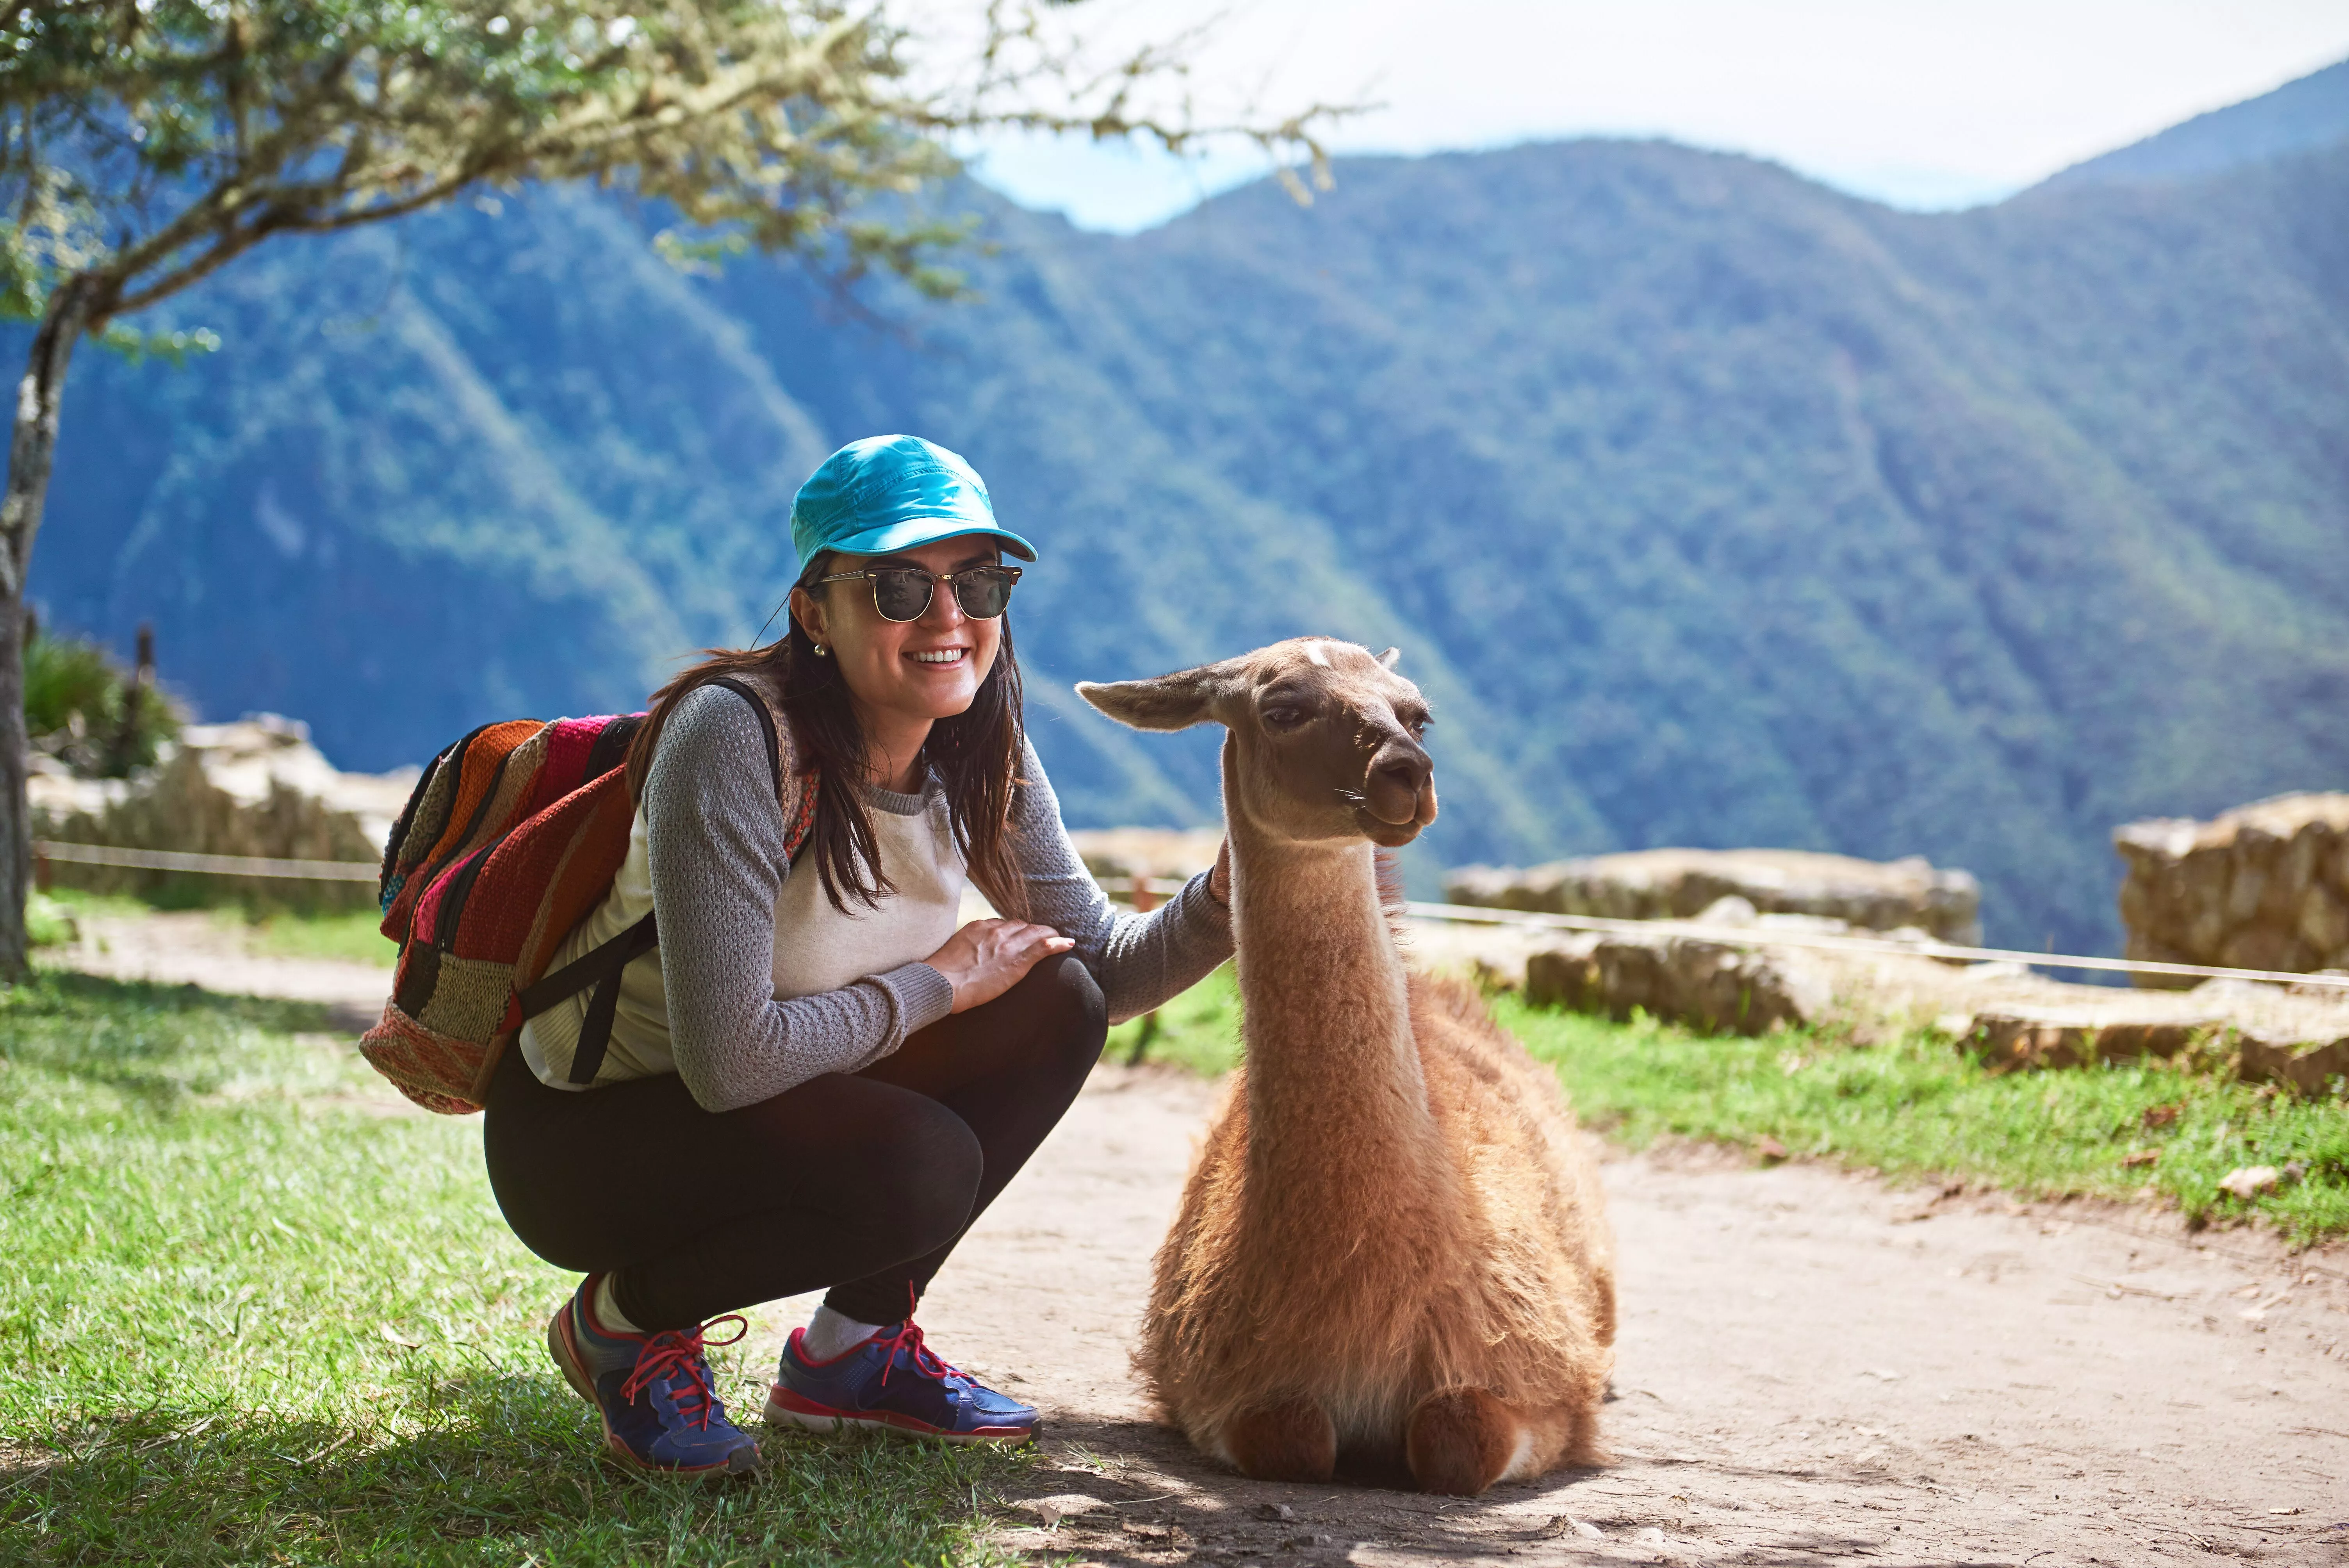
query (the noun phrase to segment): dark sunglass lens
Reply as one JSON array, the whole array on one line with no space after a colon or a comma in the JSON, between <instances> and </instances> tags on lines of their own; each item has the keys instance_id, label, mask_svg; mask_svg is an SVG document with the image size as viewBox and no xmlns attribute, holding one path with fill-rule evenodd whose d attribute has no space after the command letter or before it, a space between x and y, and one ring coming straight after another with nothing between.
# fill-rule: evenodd
<instances>
[{"instance_id":1,"label":"dark sunglass lens","mask_svg":"<svg viewBox=\"0 0 2349 1568\"><path fill-rule=\"evenodd\" d=\"M975 570L958 575L956 583L957 599L966 615L975 619L992 619L1004 614L1015 582L1006 571Z\"/></svg>"},{"instance_id":2,"label":"dark sunglass lens","mask_svg":"<svg viewBox=\"0 0 2349 1568\"><path fill-rule=\"evenodd\" d=\"M874 576L876 608L883 616L895 622L909 622L919 618L928 607L935 582L926 572L905 569L881 569Z\"/></svg>"}]
</instances>

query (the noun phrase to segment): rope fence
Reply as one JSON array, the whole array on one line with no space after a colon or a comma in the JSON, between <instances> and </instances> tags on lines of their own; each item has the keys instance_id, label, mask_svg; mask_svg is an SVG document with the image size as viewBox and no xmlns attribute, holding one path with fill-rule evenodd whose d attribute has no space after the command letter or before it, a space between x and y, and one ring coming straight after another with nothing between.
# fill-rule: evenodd
<instances>
[{"instance_id":1,"label":"rope fence","mask_svg":"<svg viewBox=\"0 0 2349 1568\"><path fill-rule=\"evenodd\" d=\"M380 868L374 862L264 858L148 850L36 840L32 847L36 860L129 869L191 872L276 880L299 880L376 883Z\"/></svg>"},{"instance_id":2,"label":"rope fence","mask_svg":"<svg viewBox=\"0 0 2349 1568\"><path fill-rule=\"evenodd\" d=\"M1976 947L1863 935L1716 925L1681 920L1630 920L1408 901L1403 911L1413 919L1589 934L1682 936L1733 944L1923 957L1958 963L2013 962L2032 967L2199 979L2231 979L2333 989L2349 996L2349 975L2295 973ZM374 883L379 868L367 862L230 856L37 841L32 846L37 861L255 878ZM1106 878L1104 887L1159 898L1180 892L1186 883L1179 879Z\"/></svg>"},{"instance_id":3,"label":"rope fence","mask_svg":"<svg viewBox=\"0 0 2349 1568\"><path fill-rule=\"evenodd\" d=\"M1590 934L1683 936L1750 947L1764 946L1922 957L1961 963L2011 962L2035 967L2209 979L2220 978L2335 989L2349 996L2349 975L2282 972L1963 946L1932 941L1914 942L1875 936L1707 924L1687 920L1634 920L1413 902L1405 902L1402 911L1414 919ZM1115 879L1159 895L1178 892L1185 884L1178 880Z\"/></svg>"}]
</instances>

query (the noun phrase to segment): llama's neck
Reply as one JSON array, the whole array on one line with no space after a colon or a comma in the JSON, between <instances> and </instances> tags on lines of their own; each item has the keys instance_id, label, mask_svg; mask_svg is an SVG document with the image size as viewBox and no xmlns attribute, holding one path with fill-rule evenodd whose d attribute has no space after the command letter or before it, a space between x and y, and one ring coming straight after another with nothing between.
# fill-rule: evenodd
<instances>
[{"instance_id":1,"label":"llama's neck","mask_svg":"<svg viewBox=\"0 0 2349 1568\"><path fill-rule=\"evenodd\" d=\"M1269 841L1239 823L1231 828L1238 982L1244 1007L1252 1163L1265 1175L1297 1181L1415 1179L1423 1147L1432 1132L1422 1064L1412 1029L1403 965L1381 903L1371 846L1300 846Z\"/></svg>"}]
</instances>

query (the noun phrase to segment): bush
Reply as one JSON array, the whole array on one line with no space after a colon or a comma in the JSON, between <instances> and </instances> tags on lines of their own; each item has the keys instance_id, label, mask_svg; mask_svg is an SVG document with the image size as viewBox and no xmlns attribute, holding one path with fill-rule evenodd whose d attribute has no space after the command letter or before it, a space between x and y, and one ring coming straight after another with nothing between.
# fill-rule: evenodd
<instances>
[{"instance_id":1,"label":"bush","mask_svg":"<svg viewBox=\"0 0 2349 1568\"><path fill-rule=\"evenodd\" d=\"M160 746L179 735L182 717L153 684L126 673L98 644L81 638L45 636L36 633L27 638L25 657L25 717L34 748L57 758L82 777L120 778L155 762Z\"/></svg>"}]
</instances>

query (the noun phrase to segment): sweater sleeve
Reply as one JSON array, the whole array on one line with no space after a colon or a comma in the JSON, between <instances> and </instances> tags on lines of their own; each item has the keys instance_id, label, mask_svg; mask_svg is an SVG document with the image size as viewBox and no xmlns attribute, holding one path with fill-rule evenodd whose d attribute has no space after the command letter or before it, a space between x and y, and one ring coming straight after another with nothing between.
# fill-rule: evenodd
<instances>
[{"instance_id":1,"label":"sweater sleeve","mask_svg":"<svg viewBox=\"0 0 2349 1568\"><path fill-rule=\"evenodd\" d=\"M1027 919L1053 927L1074 940L1073 955L1085 965L1102 988L1110 1022L1118 1023L1151 1010L1187 989L1231 956L1234 949L1229 911L1208 892L1208 873L1196 874L1174 899L1147 914L1118 914L1081 860L1062 820L1057 798L1031 745L1025 749L1013 807L1015 858Z\"/></svg>"},{"instance_id":2,"label":"sweater sleeve","mask_svg":"<svg viewBox=\"0 0 2349 1568\"><path fill-rule=\"evenodd\" d=\"M762 729L740 694L709 686L681 698L663 730L644 789L648 858L673 1056L679 1077L700 1107L715 1113L753 1104L826 1072L854 1072L895 1051L908 1035L947 1016L954 995L944 975L915 962L833 991L778 1002L773 996L774 908L790 864Z\"/></svg>"}]
</instances>

